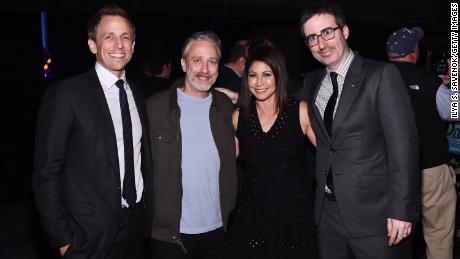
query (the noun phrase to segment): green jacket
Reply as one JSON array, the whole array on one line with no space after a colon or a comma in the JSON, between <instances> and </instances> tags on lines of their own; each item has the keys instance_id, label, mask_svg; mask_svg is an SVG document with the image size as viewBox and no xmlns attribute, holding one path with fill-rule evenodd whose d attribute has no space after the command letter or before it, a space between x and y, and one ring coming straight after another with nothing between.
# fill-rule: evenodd
<instances>
[{"instance_id":1,"label":"green jacket","mask_svg":"<svg viewBox=\"0 0 460 259\"><path fill-rule=\"evenodd\" d=\"M146 104L150 128L150 135L152 148L153 166L153 228L151 234L152 239L176 243L185 250L180 239L179 230L181 214L182 188L181 176L182 178L181 163L182 153L180 123L180 108L177 102L177 95L176 88L184 85L184 80L177 80L170 89L159 93L147 99ZM221 212L224 229L226 229L228 218L235 204L237 189L237 183L234 130L232 123L232 115L233 107L231 101L222 93L212 90L212 101L209 114L211 129L220 159L219 183Z\"/></svg>"}]
</instances>

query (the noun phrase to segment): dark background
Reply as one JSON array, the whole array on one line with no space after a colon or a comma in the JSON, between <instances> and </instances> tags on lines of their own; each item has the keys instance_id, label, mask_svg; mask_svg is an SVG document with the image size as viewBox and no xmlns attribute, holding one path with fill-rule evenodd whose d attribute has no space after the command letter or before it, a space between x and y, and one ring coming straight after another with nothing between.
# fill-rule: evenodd
<instances>
[{"instance_id":1,"label":"dark background","mask_svg":"<svg viewBox=\"0 0 460 259\"><path fill-rule=\"evenodd\" d=\"M138 59L136 55L151 47L164 46L164 50L173 54L173 76L181 76L179 68L180 48L186 37L198 30L214 30L223 40L224 58L233 42L241 38L257 35L270 38L286 57L288 70L292 80L299 81L308 70L320 67L303 44L298 24L301 12L309 1L303 0L202 0L100 1L38 1L16 0L1 7L0 11L2 63L2 85L0 95L0 134L1 138L0 157L0 258L49 258L55 255L48 249L39 225L30 189L30 177L32 173L33 147L36 115L42 93L51 81L79 74L89 69L94 63L94 58L87 48L86 23L91 14L108 2L115 2L129 11L134 18L137 27L136 50L134 57L128 68L128 74L136 70ZM431 0L402 0L370 1L360 0L348 1L335 1L343 7L350 30L349 46L366 57L385 60L385 42L389 33L403 27L421 26L425 31L425 37L422 42L420 65L425 67L439 59L442 53L450 50L450 3L443 1ZM47 13L49 50L53 59L51 67L54 78L50 80L44 78L42 68L44 63L41 44L40 13L43 9ZM429 49L434 54L430 60L425 56Z\"/></svg>"}]
</instances>

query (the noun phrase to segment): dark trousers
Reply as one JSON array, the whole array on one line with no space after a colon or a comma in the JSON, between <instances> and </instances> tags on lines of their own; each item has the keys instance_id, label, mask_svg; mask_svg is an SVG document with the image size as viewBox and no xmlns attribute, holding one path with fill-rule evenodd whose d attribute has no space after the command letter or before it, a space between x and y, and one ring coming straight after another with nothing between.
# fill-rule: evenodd
<instances>
[{"instance_id":1,"label":"dark trousers","mask_svg":"<svg viewBox=\"0 0 460 259\"><path fill-rule=\"evenodd\" d=\"M143 203L142 201L135 205L135 209L126 208L122 208L118 216L120 217L120 222L117 235L112 247L106 259L144 259L144 214Z\"/></svg>"},{"instance_id":2,"label":"dark trousers","mask_svg":"<svg viewBox=\"0 0 460 259\"><path fill-rule=\"evenodd\" d=\"M321 259L408 259L412 259L412 236L405 238L402 242L395 246L389 247L387 235L368 237L352 237L346 230L341 219L336 202L325 198L320 224L318 228L318 244L319 254Z\"/></svg>"},{"instance_id":3,"label":"dark trousers","mask_svg":"<svg viewBox=\"0 0 460 259\"><path fill-rule=\"evenodd\" d=\"M153 258L158 259L219 259L223 258L225 242L225 233L222 227L212 231L200 234L180 234L181 240L184 246L183 248L178 244L151 239L151 246Z\"/></svg>"},{"instance_id":4,"label":"dark trousers","mask_svg":"<svg viewBox=\"0 0 460 259\"><path fill-rule=\"evenodd\" d=\"M116 216L119 217L119 224L117 230L117 234L107 254L103 255L101 254L97 256L93 254L89 255L87 251L82 250L74 251L74 248L71 243L70 246L63 258L68 259L94 258L123 259L144 259L144 214L143 203L139 202L133 209L128 208L120 209ZM106 238L101 235L101 239Z\"/></svg>"}]
</instances>

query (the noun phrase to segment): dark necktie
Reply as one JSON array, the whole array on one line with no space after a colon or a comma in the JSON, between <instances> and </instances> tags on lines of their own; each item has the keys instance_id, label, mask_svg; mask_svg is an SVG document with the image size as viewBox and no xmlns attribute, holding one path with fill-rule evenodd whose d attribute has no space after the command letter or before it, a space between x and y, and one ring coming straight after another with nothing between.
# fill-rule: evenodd
<instances>
[{"instance_id":1,"label":"dark necktie","mask_svg":"<svg viewBox=\"0 0 460 259\"><path fill-rule=\"evenodd\" d=\"M338 87L337 78L338 74L334 72L330 72L331 81L333 86L333 92L327 103L324 114L324 124L329 135L330 137L332 134L332 127L334 111L337 100L338 92ZM334 189L333 178L331 169L330 169L327 176L326 183L327 186L333 195L334 195Z\"/></svg>"},{"instance_id":2,"label":"dark necktie","mask_svg":"<svg viewBox=\"0 0 460 259\"><path fill-rule=\"evenodd\" d=\"M132 126L129 106L125 89L124 88L124 81L120 79L116 83L116 85L119 89L119 96L120 106L122 118L123 132L124 152L124 156L125 170L123 184L123 191L122 195L123 197L131 208L135 206L136 200L136 194L134 172L134 160L133 149L132 130Z\"/></svg>"},{"instance_id":3,"label":"dark necktie","mask_svg":"<svg viewBox=\"0 0 460 259\"><path fill-rule=\"evenodd\" d=\"M333 87L333 92L330 98L329 99L324 112L324 124L329 135L330 137L332 133L332 131L333 117L338 95L338 87L337 78L338 74L334 72L330 72L330 76Z\"/></svg>"}]
</instances>

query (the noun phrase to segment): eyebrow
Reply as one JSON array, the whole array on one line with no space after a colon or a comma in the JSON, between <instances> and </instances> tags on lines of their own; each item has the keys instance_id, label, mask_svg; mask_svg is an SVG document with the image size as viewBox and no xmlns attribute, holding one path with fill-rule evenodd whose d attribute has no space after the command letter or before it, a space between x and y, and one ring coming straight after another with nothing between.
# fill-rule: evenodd
<instances>
[{"instance_id":1,"label":"eyebrow","mask_svg":"<svg viewBox=\"0 0 460 259\"><path fill-rule=\"evenodd\" d=\"M326 29L332 28L339 27L338 25L334 26L329 26L325 27L322 29L321 29L319 34L321 34L323 30L324 31ZM306 36L304 37L308 38L307 37L315 35L318 36L318 34L314 33L312 33Z\"/></svg>"}]
</instances>

